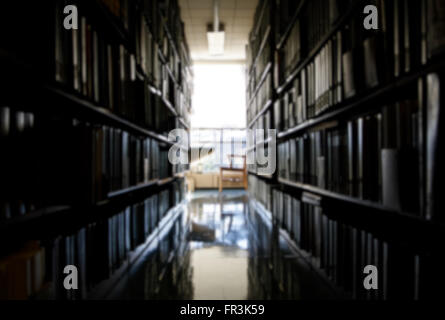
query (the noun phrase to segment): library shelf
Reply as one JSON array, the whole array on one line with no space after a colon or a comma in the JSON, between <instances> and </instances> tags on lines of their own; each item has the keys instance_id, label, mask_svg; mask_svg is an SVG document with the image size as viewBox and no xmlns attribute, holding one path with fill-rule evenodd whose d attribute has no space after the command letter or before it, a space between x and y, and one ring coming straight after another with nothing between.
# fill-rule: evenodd
<instances>
[{"instance_id":1,"label":"library shelf","mask_svg":"<svg viewBox=\"0 0 445 320\"><path fill-rule=\"evenodd\" d=\"M268 100L263 107L258 113L250 122L248 126L248 128L251 128L260 117L265 114L269 110L272 105L272 99L268 99Z\"/></svg>"},{"instance_id":2,"label":"library shelf","mask_svg":"<svg viewBox=\"0 0 445 320\"><path fill-rule=\"evenodd\" d=\"M445 70L445 63L443 60L439 60L424 67L419 71L415 71L400 77L393 82L376 88L369 89L366 93L360 94L345 100L339 104L329 108L329 110L294 127L282 132L278 133L278 139L282 141L287 139L316 126L324 123L328 121L337 119L343 116L347 116L352 113L361 112L360 108L369 108L364 111L370 111L369 107L378 108L380 104L372 103L382 99L396 99L393 93L397 90L402 90L407 86L412 84L416 81L430 73Z\"/></svg>"},{"instance_id":3,"label":"library shelf","mask_svg":"<svg viewBox=\"0 0 445 320\"><path fill-rule=\"evenodd\" d=\"M296 66L289 76L285 79L284 83L279 86L276 91L279 96L291 85L294 80L300 73L314 58L318 53L333 36L350 18L356 10L358 5L355 4L349 8L346 13L341 16L341 17L329 31L322 38L318 43L309 53L304 60L297 64Z\"/></svg>"},{"instance_id":4,"label":"library shelf","mask_svg":"<svg viewBox=\"0 0 445 320\"><path fill-rule=\"evenodd\" d=\"M252 95L249 100L248 105L250 106L255 98L258 92L261 88L269 73L272 69L272 62L268 62L268 63L265 68Z\"/></svg>"},{"instance_id":5,"label":"library shelf","mask_svg":"<svg viewBox=\"0 0 445 320\"><path fill-rule=\"evenodd\" d=\"M44 23L46 28L34 38L37 32L29 34L36 42L41 38L45 46L37 49L36 55L26 55L21 45L16 47L17 41L5 41L4 48L0 48L0 67L3 71L0 80L4 90L1 100L8 112L29 116L30 127L39 129L49 122L59 125L85 126L87 131L79 147L85 147L85 161L89 168L98 169L100 160L95 155L92 163L88 162L89 150L119 167L114 160L123 154L132 159L132 149L138 149L137 161L128 161L128 172L140 170L150 155L142 155L141 149L147 150L153 145L152 151L158 160L163 158L167 148L175 143L168 140L167 133L174 125L173 118L179 118L176 124L181 127L186 127L188 123L177 113L174 98L163 97L162 86L153 80L168 80L172 95L183 91L188 103L190 98L187 83L183 82L184 87L179 85L182 73L187 80L192 71L187 63L190 62L186 40L172 35L180 35L183 30L179 15L168 15L168 20L164 19L159 27L152 28L148 18L152 14L156 21L159 14L147 11L148 3L125 1L129 6L119 8L105 1L94 0L78 3L82 23L79 32L63 32L57 27L59 20L53 24ZM156 242L160 229L169 227L165 220L173 218L184 205L184 201L178 203L184 192L183 177L172 173L176 171L170 164L167 168L157 161L159 173L169 169L162 176L173 176L166 179L158 179L107 193L102 191L110 190L108 181L101 185L108 177L99 177L101 170L89 171L80 165L87 175L79 177L79 183L65 179L59 193L46 196L47 189L42 190L43 199L27 199L27 189L23 200L25 204L37 202L35 207L42 208L20 216L14 199L6 199L12 208L11 219L0 220L0 239L10 244L0 250L0 255L11 255L26 242L38 240L42 251L73 236L78 241L87 241L78 233L88 228L107 222L122 228L122 222L117 220L124 212L139 218L131 223L141 224L139 208L148 204L155 207L158 197L162 205L164 219L161 224L148 226L156 231L146 239L146 245L129 254L124 270L136 262L149 244ZM90 129L100 131L99 135L108 130L124 135L123 144L131 140L130 148L121 152L103 148L105 140L111 145L121 137L101 138L89 145ZM69 254L59 256L46 250L44 259L67 265L71 257L84 255L79 246L73 245ZM165 41L169 46L169 54L164 60L152 49ZM59 152L57 148L41 158L43 163L55 154L65 156L63 147ZM22 24L23 28L13 25L19 35L23 34L26 38L29 28ZM10 10L11 23L21 13ZM128 228L127 234L140 237L139 233ZM164 27L163 39L155 32ZM160 71L153 66L162 67L162 76L154 76ZM57 275L53 269L45 276L48 280L52 274ZM142 45L144 34L152 36ZM181 70L173 65L173 60L181 64ZM137 243L142 242L148 234L147 228L143 237ZM63 135L56 142L65 143ZM158 114L164 115L165 120L156 118ZM72 133L63 131L69 139ZM52 168L44 166L45 170L52 172ZM158 222L150 212L153 223ZM63 298L73 299L74 295L67 297L62 294ZM100 249L106 249L102 241ZM109 236L108 243L114 245ZM177 33L171 33L168 26ZM132 79L135 85L126 81ZM188 151L188 147L179 147ZM101 277L110 274L104 272Z\"/></svg>"},{"instance_id":6,"label":"library shelf","mask_svg":"<svg viewBox=\"0 0 445 320\"><path fill-rule=\"evenodd\" d=\"M378 203L357 198L352 197L313 186L297 182L295 182L282 178L278 178L278 181L282 184L299 190L305 192L309 192L316 195L322 196L323 198L321 202L323 203L323 199L329 198L337 200L343 202L351 203L351 204L365 207L380 211L389 212L400 213L390 209L383 206Z\"/></svg>"},{"instance_id":7,"label":"library shelf","mask_svg":"<svg viewBox=\"0 0 445 320\"><path fill-rule=\"evenodd\" d=\"M330 284L343 286L347 294L362 296L344 279L342 262L336 260L320 267L323 257L316 242L331 246L323 251L336 255L337 244L325 234L346 236L343 251L361 242L360 252L367 252L367 262L356 252L348 252L346 258L368 264L372 252L375 265L381 262L374 252L389 249L386 261L397 260L400 251L416 261L416 266L409 271L418 272L408 285L415 287L424 281L419 267L425 274L436 269L432 265L441 263L440 253L445 239L445 226L436 197L441 197L438 191L431 192L430 178L440 174L434 154L440 144L439 133L434 131L439 124L439 118L431 116L444 100L435 96L427 96L434 86L442 86L445 64L443 45L439 31L437 38L431 39L429 34L440 29L439 24L432 22L427 2L378 4L386 30L376 32L363 30L361 17L366 1L349 1L346 6L337 1L313 2L302 0L296 3L270 1L287 19L272 23L273 74L271 98L273 107L268 110L256 103L259 93L255 80L249 72L251 94L248 100L248 128L278 127L277 156L280 160L280 170L270 179L258 174L258 168L249 165L249 180L253 192L250 196L270 210L283 238L295 243L317 272L323 274ZM326 187L320 188L315 181L300 183L289 177L290 172L309 175L311 179L327 177L326 168L335 184L367 175L377 180L372 193L354 190L350 194L345 191ZM384 158L388 148L397 153L397 160ZM413 296L427 295L427 289L416 287L417 292ZM260 45L258 36L251 44L251 51ZM425 288L437 286L433 278L430 283L425 279ZM387 299L387 297L364 295L364 299ZM391 190L398 192L394 202L389 201ZM257 146L252 143L246 152L253 152ZM387 177L388 171L397 172L398 176ZM363 183L371 185L374 181L363 179ZM267 23L264 19L261 28L266 30ZM247 71L256 66L251 61ZM406 25L407 18L412 23L410 27ZM259 28L255 24L252 35ZM372 70L381 70L371 76ZM262 119L265 114L272 119ZM360 198L359 193L368 195ZM294 152L299 156L293 159Z\"/></svg>"},{"instance_id":8,"label":"library shelf","mask_svg":"<svg viewBox=\"0 0 445 320\"><path fill-rule=\"evenodd\" d=\"M136 134L146 136L166 144L173 145L173 142L169 141L167 137L144 128L120 116L105 108L95 104L86 99L58 88L52 85L44 85L44 89L55 97L61 99L65 102L69 102L75 108L70 108L71 114L72 116L84 118L85 115L87 120L91 120L91 117L106 124L112 125L122 129L127 130Z\"/></svg>"},{"instance_id":9,"label":"library shelf","mask_svg":"<svg viewBox=\"0 0 445 320\"><path fill-rule=\"evenodd\" d=\"M281 239L284 239L293 255L301 258L306 265L308 267L322 280L325 285L330 288L335 295L340 299L348 299L351 297L340 288L333 283L323 271L317 267L313 265L309 255L299 248L299 247L291 237L287 231L280 227L278 231ZM261 217L263 221L268 223L275 224L272 213L264 207L264 205L257 200L253 195L249 195L249 204L254 208L256 213ZM274 265L270 265L270 269L274 269Z\"/></svg>"},{"instance_id":10,"label":"library shelf","mask_svg":"<svg viewBox=\"0 0 445 320\"><path fill-rule=\"evenodd\" d=\"M351 296L345 292L339 287L334 284L334 283L323 270L319 268L312 263L310 255L305 252L301 249L299 247L291 237L288 232L284 229L280 228L279 231L280 237L285 240L293 254L301 258L306 264L323 282L326 285L332 290L335 295L337 299L343 300L347 299L351 299Z\"/></svg>"},{"instance_id":11,"label":"library shelf","mask_svg":"<svg viewBox=\"0 0 445 320\"><path fill-rule=\"evenodd\" d=\"M142 68L138 65L137 67L137 71L141 76L142 78L147 80L148 82L148 87L152 93L160 97L163 104L171 114L175 117L179 117L174 107L171 102L164 98L160 89L156 87L156 86L150 78L150 77L143 72Z\"/></svg>"},{"instance_id":12,"label":"library shelf","mask_svg":"<svg viewBox=\"0 0 445 320\"><path fill-rule=\"evenodd\" d=\"M391 209L376 202L361 199L326 190L318 187L291 181L282 178L278 178L278 182L284 186L300 192L321 197L321 205L330 208L329 214L342 216L342 221L349 221L353 223L359 223L363 227L371 229L376 232L376 234L380 233L382 237L389 240L396 239L403 239L404 243L409 243L418 248L425 250L438 246L445 241L445 226L424 219L415 215ZM397 230L396 235L393 230ZM418 235L413 238L413 234Z\"/></svg>"},{"instance_id":13,"label":"library shelf","mask_svg":"<svg viewBox=\"0 0 445 320\"><path fill-rule=\"evenodd\" d=\"M42 89L43 98L51 101L53 99L60 99L60 102L67 102L70 107L62 110L59 108L51 110L57 112L64 112L64 116L68 110L70 116L81 118L90 121L93 119L103 124L108 124L112 126L132 132L136 134L145 136L173 146L173 142L169 141L167 137L136 124L116 114L110 110L89 100L89 99L69 90L68 90L57 84L44 83L36 88L30 88L34 91ZM0 64L5 66L12 65L28 72L32 72L32 68L22 61L15 58L9 53L0 49ZM177 116L176 112L171 105L164 98L162 100L165 106L171 111L174 116ZM158 89L152 84L150 84L151 91L161 97L161 94ZM46 106L48 103L42 103L41 106ZM29 97L21 97L26 100ZM31 98L35 99L36 95ZM41 95L37 95L39 98Z\"/></svg>"},{"instance_id":14,"label":"library shelf","mask_svg":"<svg viewBox=\"0 0 445 320\"><path fill-rule=\"evenodd\" d=\"M70 206L66 205L60 206L51 206L14 218L0 221L0 234L14 234L27 238L26 231L30 228L34 229L36 223L50 222L54 223L57 221L62 222L64 227L57 231L69 229L75 225L83 225L86 223L91 223L113 215L114 213L113 209L117 207L130 205L138 201L133 200L137 196L155 189L164 187L181 178L179 175L162 180L153 180L147 183L112 192L108 194L108 198L96 204L79 206ZM32 231L39 233L37 230Z\"/></svg>"},{"instance_id":15,"label":"library shelf","mask_svg":"<svg viewBox=\"0 0 445 320\"><path fill-rule=\"evenodd\" d=\"M129 270L134 267L140 262L140 258L152 247L156 245L161 234L164 233L166 228L171 226L171 222L175 221L181 213L185 205L185 201L183 201L176 206L170 209L163 218L160 223L153 231L143 244L130 253L126 260L118 270L114 272L112 276L99 284L88 293L88 300L105 299L115 289L126 274L128 274Z\"/></svg>"},{"instance_id":16,"label":"library shelf","mask_svg":"<svg viewBox=\"0 0 445 320\"><path fill-rule=\"evenodd\" d=\"M266 30L257 53L254 59L251 67L249 73L249 75L251 75L256 65L262 54L264 49L265 49L269 39L270 39L271 30L272 30L271 26L269 25Z\"/></svg>"},{"instance_id":17,"label":"library shelf","mask_svg":"<svg viewBox=\"0 0 445 320\"><path fill-rule=\"evenodd\" d=\"M111 199L124 195L130 194L136 192L142 191L158 185L158 180L153 180L146 183L141 184L124 189L116 191L111 192L108 194L108 198Z\"/></svg>"},{"instance_id":18,"label":"library shelf","mask_svg":"<svg viewBox=\"0 0 445 320\"><path fill-rule=\"evenodd\" d=\"M293 27L297 21L305 4L307 0L301 0L299 6L296 10L289 23L285 31L281 36L276 47L276 50L280 50L283 46L287 40L290 34Z\"/></svg>"}]
</instances>

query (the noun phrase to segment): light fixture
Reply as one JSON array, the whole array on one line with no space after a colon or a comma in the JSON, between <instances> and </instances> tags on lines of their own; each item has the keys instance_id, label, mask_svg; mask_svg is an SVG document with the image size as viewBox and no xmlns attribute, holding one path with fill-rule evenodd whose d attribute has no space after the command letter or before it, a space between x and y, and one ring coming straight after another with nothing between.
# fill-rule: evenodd
<instances>
[{"instance_id":1,"label":"light fixture","mask_svg":"<svg viewBox=\"0 0 445 320\"><path fill-rule=\"evenodd\" d=\"M222 55L224 54L224 50L225 32L221 31L219 32L207 32L208 44L209 54L213 56L217 56Z\"/></svg>"},{"instance_id":2,"label":"light fixture","mask_svg":"<svg viewBox=\"0 0 445 320\"><path fill-rule=\"evenodd\" d=\"M214 16L213 27L211 23L207 27L207 34L209 53L212 56L218 56L224 54L224 46L225 38L224 25L220 25L219 18L219 0L214 0L213 2Z\"/></svg>"}]
</instances>

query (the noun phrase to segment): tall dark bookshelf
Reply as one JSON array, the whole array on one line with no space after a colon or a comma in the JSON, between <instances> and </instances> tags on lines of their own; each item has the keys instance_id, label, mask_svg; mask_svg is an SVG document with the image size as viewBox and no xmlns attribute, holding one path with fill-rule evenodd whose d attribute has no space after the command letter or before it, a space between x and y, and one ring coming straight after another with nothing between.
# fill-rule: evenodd
<instances>
[{"instance_id":1,"label":"tall dark bookshelf","mask_svg":"<svg viewBox=\"0 0 445 320\"><path fill-rule=\"evenodd\" d=\"M0 236L4 244L0 251L0 298L31 299L42 297L57 299L87 299L101 287L107 287L121 268L131 262L130 258L157 234L164 224L182 209L185 192L184 174L189 165L171 165L168 161L168 150L174 143L168 140L168 133L175 128L189 131L193 72L178 1L128 0L113 0L75 1L51 0L44 3L26 2L29 10L23 11L23 3L9 1L1 5L1 28L0 56L2 96L0 100L0 143L3 156L1 162ZM63 266L72 264L78 266L82 289L71 295L59 287L63 284ZM79 13L79 30L66 30L63 26L65 5L76 5ZM189 146L184 144L181 151L188 152Z\"/></svg>"},{"instance_id":2,"label":"tall dark bookshelf","mask_svg":"<svg viewBox=\"0 0 445 320\"><path fill-rule=\"evenodd\" d=\"M445 23L445 11L442 2L433 0L413 1L402 0L348 1L325 0L307 1L260 1L256 15L253 40L272 34L269 44L273 53L269 62L273 71L270 98L264 102L256 85L248 87L248 129L276 129L278 133L277 150L277 172L271 177L260 176L254 165L249 168L250 198L262 208L299 253L318 274L335 287L342 296L365 300L426 299L444 295L439 291L443 281L435 277L444 263L441 253L445 231L439 190L443 180L441 165L442 117L440 110L444 66L443 62L444 38L440 33ZM379 271L379 291L363 290L364 270L365 265L376 265ZM379 30L367 30L363 27L364 7L370 4L377 6L379 13ZM270 30L259 14L264 6L275 8ZM258 83L255 72L258 59L248 58L248 83ZM268 139L267 135L264 140L256 141L246 150L253 152ZM247 52L258 52L258 44L252 41ZM268 30L260 35L256 30Z\"/></svg>"}]
</instances>

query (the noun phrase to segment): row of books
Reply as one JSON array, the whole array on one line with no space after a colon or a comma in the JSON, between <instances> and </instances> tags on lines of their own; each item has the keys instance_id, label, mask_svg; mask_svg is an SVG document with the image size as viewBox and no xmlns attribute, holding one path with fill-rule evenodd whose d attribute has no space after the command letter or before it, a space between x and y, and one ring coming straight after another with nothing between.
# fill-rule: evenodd
<instances>
[{"instance_id":1,"label":"row of books","mask_svg":"<svg viewBox=\"0 0 445 320\"><path fill-rule=\"evenodd\" d=\"M270 32L263 36L266 37L261 41L264 41L264 47L260 48L261 52L257 52L258 56L254 62L253 68L248 75L249 82L248 93L247 92L248 97L252 97L256 89L260 83L268 66L271 62L272 58L272 50L270 44L269 46L270 40Z\"/></svg>"},{"instance_id":2,"label":"row of books","mask_svg":"<svg viewBox=\"0 0 445 320\"><path fill-rule=\"evenodd\" d=\"M266 36L270 30L272 21L271 11L272 13L271 1L267 0L259 2L255 12L254 23L253 29L249 35L249 43L246 49L247 57L247 64L249 67L248 71L256 71L255 83L260 79L256 78L262 75L261 68L255 68L254 63L259 54L261 56L263 52L260 52L263 42L266 41L265 49L269 51L269 53L264 53L270 55L270 47L267 41ZM263 63L263 70L265 66ZM262 60L259 56L260 60Z\"/></svg>"},{"instance_id":3,"label":"row of books","mask_svg":"<svg viewBox=\"0 0 445 320\"><path fill-rule=\"evenodd\" d=\"M139 4L130 4L131 9L138 5L138 16L135 18L138 22L135 28L136 33L136 55L137 61L144 71L145 75L149 76L154 82L158 88L162 89L163 97L168 101L172 103L176 102L175 96L180 96L181 93L191 96L187 90L190 84L186 83L191 79L184 76L184 74L189 74L190 66L190 56L184 33L184 26L180 18L180 9L177 1L167 1L163 2L155 1L144 1ZM180 85L177 89L172 83Z\"/></svg>"},{"instance_id":4,"label":"row of books","mask_svg":"<svg viewBox=\"0 0 445 320\"><path fill-rule=\"evenodd\" d=\"M90 155L92 160L91 167L83 168L85 181L92 175L93 177L92 186L96 188L87 193L93 195L90 202L96 203L107 198L108 192L117 191L141 184L156 180L160 180L168 178L172 176L172 172L168 160L168 149L162 149L156 140L134 136L124 131L107 127L97 127L80 124L74 127L74 132L75 136L79 132L80 143L75 145L80 145L78 152L84 151L79 160L85 159L86 154Z\"/></svg>"},{"instance_id":5,"label":"row of books","mask_svg":"<svg viewBox=\"0 0 445 320\"><path fill-rule=\"evenodd\" d=\"M249 191L252 196L265 207L267 211L272 211L272 187L270 184L254 175L249 175L248 179L249 185Z\"/></svg>"},{"instance_id":6,"label":"row of books","mask_svg":"<svg viewBox=\"0 0 445 320\"><path fill-rule=\"evenodd\" d=\"M426 283L427 263L427 258L414 252L398 243L388 242L368 231L337 220L327 215L321 207L314 205L310 194L303 194L301 199L274 189L274 209L272 213L279 226L288 232L313 266L320 270L337 285L356 299L386 300L390 299L419 299L429 292L424 290L434 283ZM363 286L364 275L364 267L371 264L379 269L378 290L365 290Z\"/></svg>"},{"instance_id":7,"label":"row of books","mask_svg":"<svg viewBox=\"0 0 445 320\"><path fill-rule=\"evenodd\" d=\"M407 99L381 108L378 112L353 118L343 122L333 122L307 132L295 139L291 139L278 146L278 158L279 177L283 179L311 185L358 198L382 203L389 208L415 214L421 214L419 206L421 195L419 190L420 160L421 155L419 129L421 125L419 114L418 104L416 100Z\"/></svg>"},{"instance_id":8,"label":"row of books","mask_svg":"<svg viewBox=\"0 0 445 320\"><path fill-rule=\"evenodd\" d=\"M180 18L180 10L177 1L167 1L163 2L150 0L141 2L140 14L139 18L140 22L140 30L137 35L141 40L135 44L141 53L138 59L143 67L145 74L152 78L157 87L161 90L163 98L175 107L178 116L183 117L187 124L191 106L192 88L192 82L193 76L191 70L190 54L185 36L185 31L184 26Z\"/></svg>"},{"instance_id":9,"label":"row of books","mask_svg":"<svg viewBox=\"0 0 445 320\"><path fill-rule=\"evenodd\" d=\"M183 216L179 216L174 222L169 231L161 236L159 240L158 249L148 257L148 261L145 265L145 284L143 284L145 293L144 297L148 300L177 299L189 299L193 297L192 272L190 261L191 255L190 246L186 240L190 230L184 222Z\"/></svg>"},{"instance_id":10,"label":"row of books","mask_svg":"<svg viewBox=\"0 0 445 320\"><path fill-rule=\"evenodd\" d=\"M265 217L258 214L251 202L248 207L246 219L248 225L251 229L249 233L249 244L248 248L249 254L248 269L249 282L248 293L248 299L257 300L269 300L274 299L276 290L274 290L274 278L271 269L271 257L274 238L271 222L265 221ZM258 193L258 185L255 184L260 181L258 178L249 176L249 197L254 199L258 196L262 203L266 203L267 199L261 197L262 192Z\"/></svg>"},{"instance_id":11,"label":"row of books","mask_svg":"<svg viewBox=\"0 0 445 320\"><path fill-rule=\"evenodd\" d=\"M268 108L258 119L259 120L255 121L250 129L255 130L264 130L267 134L268 130L275 130L274 123L272 120L273 115L272 108Z\"/></svg>"},{"instance_id":12,"label":"row of books","mask_svg":"<svg viewBox=\"0 0 445 320\"><path fill-rule=\"evenodd\" d=\"M302 21L305 27L305 31L303 43L305 43L307 52L310 52L331 29L345 13L349 9L353 6L353 1L349 0L345 1L337 0L317 0L308 2L306 6L303 10Z\"/></svg>"},{"instance_id":13,"label":"row of books","mask_svg":"<svg viewBox=\"0 0 445 320\"><path fill-rule=\"evenodd\" d=\"M273 251L273 258L269 258L249 259L248 265L249 283L248 296L250 300L284 300L295 301L310 300L314 298L309 294L310 290L304 290L305 283L302 279L302 271L298 264L296 259L287 257L277 249ZM267 267L273 266L272 271Z\"/></svg>"},{"instance_id":14,"label":"row of books","mask_svg":"<svg viewBox=\"0 0 445 320\"><path fill-rule=\"evenodd\" d=\"M171 188L151 196L145 200L125 208L117 214L109 218L95 222L76 231L63 235L51 240L35 241L28 243L20 250L1 259L0 264L0 296L4 299L22 300L42 297L54 299L86 299L89 293L105 280L109 279L122 265L128 261L132 252L145 242L148 237L155 232L159 223L168 211L162 212L166 208L170 209L178 204L172 195L178 192L179 186L173 184ZM65 276L64 268L70 265L76 266L78 273L78 290L65 290L64 285Z\"/></svg>"},{"instance_id":15,"label":"row of books","mask_svg":"<svg viewBox=\"0 0 445 320\"><path fill-rule=\"evenodd\" d=\"M275 40L280 41L288 29L290 28L292 20L302 2L301 0L279 0L275 2L276 4L276 11L274 19L275 23L274 27L275 31Z\"/></svg>"},{"instance_id":16,"label":"row of books","mask_svg":"<svg viewBox=\"0 0 445 320\"><path fill-rule=\"evenodd\" d=\"M19 4L4 4L4 12L8 14L1 18L4 23L15 30L14 35L6 35L1 47L33 67L43 75L47 75L46 81L51 83L55 81L66 89L75 93L111 110L117 114L142 126L148 127L163 133L172 129L165 122L165 100L172 104L176 103L176 96L181 96L182 90L171 84L172 80L158 53L158 39L152 36L152 31L146 21L145 16L139 16L137 26L131 28L137 36L132 40L130 48L110 37L110 33L92 11L91 6L83 2L69 4L78 4L79 12L78 29L65 29L63 23L65 17L63 13L65 2L54 0L41 5L34 4L32 8L36 14L24 17L20 14ZM31 56L27 55L28 43L39 49ZM137 4L122 0L131 7ZM158 91L148 90L154 84ZM160 91L164 100L157 96ZM30 40L20 42L17 38ZM22 17L26 21L19 24ZM189 97L183 101L190 101ZM43 82L41 77L38 81Z\"/></svg>"},{"instance_id":17,"label":"row of books","mask_svg":"<svg viewBox=\"0 0 445 320\"><path fill-rule=\"evenodd\" d=\"M1 159L1 173L3 178L0 183L1 193L0 216L2 220L22 215L48 205L73 203L94 204L108 198L109 193L146 183L172 177L174 170L168 161L168 148L153 139L136 136L123 130L104 126L97 126L75 121L51 120L29 112L17 111L8 107L1 107L0 112L1 133L0 144L4 153ZM185 168L176 165L177 173Z\"/></svg>"},{"instance_id":18,"label":"row of books","mask_svg":"<svg viewBox=\"0 0 445 320\"><path fill-rule=\"evenodd\" d=\"M284 131L288 129L292 128L299 124L304 122L307 118L307 108L305 104L306 100L305 101L306 95L303 95L302 89L305 89L305 83L300 82L298 78L294 80L293 87L287 92L286 92L282 98L277 98L274 103L273 107L274 127L279 131Z\"/></svg>"},{"instance_id":19,"label":"row of books","mask_svg":"<svg viewBox=\"0 0 445 320\"><path fill-rule=\"evenodd\" d=\"M144 74L151 78L158 88L162 87L160 82L161 78L160 70L161 66L160 67L161 62L159 56L159 45L153 31L147 21L144 14L141 13L138 17L138 24L139 28L137 31L137 36L139 39L136 43L136 57L137 61L141 68Z\"/></svg>"},{"instance_id":20,"label":"row of books","mask_svg":"<svg viewBox=\"0 0 445 320\"><path fill-rule=\"evenodd\" d=\"M142 65L146 64L145 74L154 75L154 79L158 88L162 89L164 99L175 105L178 115L182 117L186 118L191 107L192 85L192 78L190 54L185 36L185 29L180 17L180 9L177 1L167 1L163 2L155 1L145 1L142 5L142 13L140 18L141 24L141 30L139 34L141 40L139 46L141 50L141 56L140 60ZM162 53L161 61L165 64L158 77L156 78L157 66L160 62L158 52Z\"/></svg>"},{"instance_id":21,"label":"row of books","mask_svg":"<svg viewBox=\"0 0 445 320\"><path fill-rule=\"evenodd\" d=\"M151 0L149 1L144 1L143 6L144 16L147 17L150 27L153 31L165 64L168 73L172 75L172 80L179 85L180 89L184 94L189 95L190 80L189 76L191 73L191 63L190 54L185 35L185 28L181 18L180 8L177 1L157 1Z\"/></svg>"},{"instance_id":22,"label":"row of books","mask_svg":"<svg viewBox=\"0 0 445 320\"><path fill-rule=\"evenodd\" d=\"M272 88L272 80L269 76L270 72L268 74L268 79L262 83L258 93L256 91L262 80L267 67L271 64L273 53L273 49L270 44L272 36L272 3L268 0L264 0L258 4L255 14L255 24L249 36L249 43L246 47L247 65L247 81L248 85L247 89L248 113L248 119L249 121L255 117L257 113L264 105L267 100L272 98L271 92Z\"/></svg>"},{"instance_id":23,"label":"row of books","mask_svg":"<svg viewBox=\"0 0 445 320\"><path fill-rule=\"evenodd\" d=\"M332 35L325 44L300 72L280 101L281 114L276 115L278 129L286 130L304 122L339 104L346 98L351 98L374 87L387 83L396 77L416 70L430 58L441 52L440 38L437 33L444 21L441 17L443 8L437 1L420 1L413 3L409 1L382 1L373 1L379 10L381 25L379 31L368 31L363 28L363 20L360 15L352 16L349 22ZM336 1L310 1L307 10L314 13L318 7L324 20L309 19L307 23L303 14L295 23L284 50L289 46L290 53L283 60L278 53L276 64L279 69L275 84L282 84L303 57L301 46L310 39L300 39L302 34L310 37L306 30L314 30L316 42L331 29L332 21L337 21L339 16L345 13L349 4L343 4L336 10L335 19L328 19L324 16L329 12L330 4ZM430 33L437 36L427 37ZM309 53L313 46L308 46Z\"/></svg>"},{"instance_id":24,"label":"row of books","mask_svg":"<svg viewBox=\"0 0 445 320\"><path fill-rule=\"evenodd\" d=\"M269 101L272 101L273 97L272 76L270 71L266 76L264 81L254 96L247 96L247 101L248 105L247 112L247 119L250 123L259 113L263 111Z\"/></svg>"},{"instance_id":25,"label":"row of books","mask_svg":"<svg viewBox=\"0 0 445 320\"><path fill-rule=\"evenodd\" d=\"M371 230L364 230L363 226L356 226L348 222L343 222L337 218L334 211L318 206L320 198L308 193L297 194L285 192L271 186L273 207L271 211L275 226L285 231L300 250L299 254L323 276L329 279L348 296L355 299L368 300L428 299L440 294L441 286L434 274L444 264L440 254L422 253L395 240L386 240ZM274 230L255 213L259 205L250 205L249 220L257 236L252 236L250 249L253 257L263 257L250 260L249 276L256 280L251 293L267 299L281 297L285 299L292 297L300 299L305 298L304 285L298 281L289 281L305 272L301 270L295 273L295 260L286 258L287 252L280 247L274 237ZM365 278L364 267L370 265L378 267L378 290L364 290L363 283ZM254 202L261 203L265 200L261 195L251 193Z\"/></svg>"},{"instance_id":26,"label":"row of books","mask_svg":"<svg viewBox=\"0 0 445 320\"><path fill-rule=\"evenodd\" d=\"M434 274L444 263L438 252L419 253L417 249L401 244L394 235L390 241L380 232L350 223L338 210L344 210L339 207L321 207L313 203L314 196L305 193L300 197L299 193L287 194L281 191L288 184L313 186L356 198L383 204L386 208L442 222L443 203L440 199L440 189L443 181L440 125L442 118L440 107L443 98L438 94L443 88L442 73L438 71L418 79L418 83L403 84L403 89L389 86L401 76L416 73L427 63L439 61L445 47L442 32L445 19L445 8L441 1L432 0L418 1L334 1L320 0L305 2L287 41L301 41L293 44L285 43L276 52L274 85L280 86L302 61L307 62L286 86L285 90L279 90L280 98L274 104L272 116L265 114L254 127L269 126L267 117L273 119L275 128L282 131L295 127L344 103L365 97L379 87L387 85L391 92L367 99L357 108L288 137L278 147L278 175L282 188L272 191L272 212L278 225L287 231L316 268L357 299L415 299L435 296L440 290ZM363 291L363 265L376 265L379 270L379 291ZM377 5L380 24L378 30L366 30L363 26L363 7L369 4ZM267 203L264 187L250 177L258 202ZM275 278L286 279L278 273ZM315 54L307 60L309 52ZM294 15L289 12L288 21ZM280 27L281 34L287 28Z\"/></svg>"},{"instance_id":27,"label":"row of books","mask_svg":"<svg viewBox=\"0 0 445 320\"><path fill-rule=\"evenodd\" d=\"M272 224L265 221L266 217L258 212L264 210L256 205L249 205L248 218L249 224L253 231L249 233L249 254L250 258L248 263L249 285L249 299L258 300L297 300L314 299L315 295L318 299L331 298L333 293L325 289L317 288L317 292L314 292L314 280L324 285L324 282L315 275L311 274L311 269L301 259L297 259L289 252L289 246L283 246L283 239L278 229L273 227Z\"/></svg>"},{"instance_id":28,"label":"row of books","mask_svg":"<svg viewBox=\"0 0 445 320\"><path fill-rule=\"evenodd\" d=\"M250 222L250 226L255 227L255 234L261 235L261 238L256 238L253 232L249 232L249 244L248 251L249 249L248 270L248 300L272 300L276 298L275 281L270 266L271 266L270 247L264 249L264 242L271 237L271 230L269 229L262 223L256 219L257 215L253 208L249 206L249 218L255 219ZM257 233L260 229L263 233Z\"/></svg>"},{"instance_id":29,"label":"row of books","mask_svg":"<svg viewBox=\"0 0 445 320\"><path fill-rule=\"evenodd\" d=\"M282 56L277 59L281 58L285 67L284 66L283 75L284 79L289 77L294 68L301 59L301 50L300 27L300 22L301 21L297 20L292 28L290 32L289 39L286 43L283 49Z\"/></svg>"},{"instance_id":30,"label":"row of books","mask_svg":"<svg viewBox=\"0 0 445 320\"><path fill-rule=\"evenodd\" d=\"M285 42L277 52L275 57L276 61L275 78L276 85L282 84L292 73L295 68L311 51L322 39L325 34L331 29L340 16L344 14L346 10L352 1L322 0L314 1L306 2L300 12L298 18L286 26L291 28ZM280 1L279 6L280 13L289 8L293 11L284 13L285 19L279 23L284 23L290 19L300 5L298 1L290 6L289 1ZM282 32L286 32L285 28Z\"/></svg>"}]
</instances>

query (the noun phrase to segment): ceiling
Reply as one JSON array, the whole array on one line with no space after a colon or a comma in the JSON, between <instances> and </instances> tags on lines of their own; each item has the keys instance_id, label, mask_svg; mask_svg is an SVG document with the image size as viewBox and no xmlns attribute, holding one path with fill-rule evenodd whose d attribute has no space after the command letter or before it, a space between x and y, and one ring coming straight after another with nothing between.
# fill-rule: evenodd
<instances>
[{"instance_id":1,"label":"ceiling","mask_svg":"<svg viewBox=\"0 0 445 320\"><path fill-rule=\"evenodd\" d=\"M208 52L207 29L207 25L213 22L213 0L179 0L179 4L181 8L181 15L185 25L186 35L192 58L195 62L218 61L244 61L246 58L246 46L248 42L248 36L252 28L254 15L258 0L219 0L219 21L225 25L225 53L221 56L210 56Z\"/></svg>"}]
</instances>

